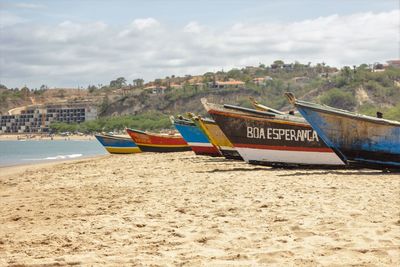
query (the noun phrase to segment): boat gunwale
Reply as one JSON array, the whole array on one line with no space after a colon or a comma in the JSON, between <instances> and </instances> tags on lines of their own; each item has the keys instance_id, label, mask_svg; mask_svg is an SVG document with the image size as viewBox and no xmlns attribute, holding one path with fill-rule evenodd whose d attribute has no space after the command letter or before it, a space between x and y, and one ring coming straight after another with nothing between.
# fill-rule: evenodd
<instances>
[{"instance_id":1,"label":"boat gunwale","mask_svg":"<svg viewBox=\"0 0 400 267\"><path fill-rule=\"evenodd\" d=\"M190 126L195 126L195 123L192 121L185 119L181 120L183 119L179 119L175 118L174 117L173 124L183 125Z\"/></svg>"},{"instance_id":2,"label":"boat gunwale","mask_svg":"<svg viewBox=\"0 0 400 267\"><path fill-rule=\"evenodd\" d=\"M306 101L296 100L294 104L296 106L309 108L313 110L317 110L322 112L325 113L332 114L340 116L345 117L362 120L375 123L384 125L388 125L400 127L400 122L385 119L381 118L378 118L366 115L355 113L348 111L331 107L329 106L310 103Z\"/></svg>"},{"instance_id":3,"label":"boat gunwale","mask_svg":"<svg viewBox=\"0 0 400 267\"><path fill-rule=\"evenodd\" d=\"M244 114L246 113L241 114L234 112L226 111L219 109L211 108L207 111L211 114L217 114L224 115L230 117L248 119L260 121L265 121L272 122L289 125L296 126L306 126L312 128L310 124L307 122L298 122L287 120L277 119L275 116L273 119L269 119L265 117L257 117L251 114Z\"/></svg>"},{"instance_id":4,"label":"boat gunwale","mask_svg":"<svg viewBox=\"0 0 400 267\"><path fill-rule=\"evenodd\" d=\"M127 132L128 130L139 134L140 134L149 136L165 138L166 139L182 139L184 138L180 135L166 135L154 133L144 132L144 131L128 128L126 128Z\"/></svg>"},{"instance_id":5,"label":"boat gunwale","mask_svg":"<svg viewBox=\"0 0 400 267\"><path fill-rule=\"evenodd\" d=\"M263 116L263 111L259 114L248 112L248 113L244 111L232 109L232 111L222 105L217 104L208 102L207 98L202 98L201 101L204 107L209 114L215 113L224 115L232 117L239 118L247 117L248 119L252 119L260 121L262 120L265 121L273 122L290 125L295 126L306 126L312 128L310 124L303 118L299 118L294 116L285 114L286 115L273 114L273 116L268 116L271 118L265 117L259 117L255 115ZM296 120L292 120L293 116Z\"/></svg>"},{"instance_id":6,"label":"boat gunwale","mask_svg":"<svg viewBox=\"0 0 400 267\"><path fill-rule=\"evenodd\" d=\"M259 103L252 97L249 98L253 106L256 110L269 112L272 113L280 115L286 115L285 113L275 109L269 107L265 105Z\"/></svg>"},{"instance_id":7,"label":"boat gunwale","mask_svg":"<svg viewBox=\"0 0 400 267\"><path fill-rule=\"evenodd\" d=\"M117 136L100 134L95 134L96 139L98 137L103 138L114 139L128 141L134 142L133 141L129 136L125 137L121 136Z\"/></svg>"},{"instance_id":8,"label":"boat gunwale","mask_svg":"<svg viewBox=\"0 0 400 267\"><path fill-rule=\"evenodd\" d=\"M202 117L200 118L203 122L212 124L216 124L215 120L214 120L210 118L204 118Z\"/></svg>"}]
</instances>

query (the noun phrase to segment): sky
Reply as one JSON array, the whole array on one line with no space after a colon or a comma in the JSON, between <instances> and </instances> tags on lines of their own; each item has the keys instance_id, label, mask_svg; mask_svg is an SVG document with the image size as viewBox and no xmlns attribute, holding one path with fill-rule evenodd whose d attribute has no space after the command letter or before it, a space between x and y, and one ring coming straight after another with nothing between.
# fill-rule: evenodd
<instances>
[{"instance_id":1,"label":"sky","mask_svg":"<svg viewBox=\"0 0 400 267\"><path fill-rule=\"evenodd\" d=\"M229 0L141 0L113 0L92 0L12 1L0 0L0 83L10 87L21 87L38 88L44 84L50 87L86 87L90 85L107 84L118 77L125 77L129 83L140 77L147 81L168 76L198 75L210 71L226 70L248 66L257 66L261 63L268 65L278 58L286 62L317 63L324 62L328 65L339 67L349 65L370 64L400 58L400 0L394 0Z\"/></svg>"}]
</instances>

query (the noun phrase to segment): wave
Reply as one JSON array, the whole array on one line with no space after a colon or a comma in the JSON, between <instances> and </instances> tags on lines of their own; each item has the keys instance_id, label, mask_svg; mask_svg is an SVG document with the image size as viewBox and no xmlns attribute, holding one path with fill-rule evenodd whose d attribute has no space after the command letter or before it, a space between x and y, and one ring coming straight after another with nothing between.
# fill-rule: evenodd
<instances>
[{"instance_id":1,"label":"wave","mask_svg":"<svg viewBox=\"0 0 400 267\"><path fill-rule=\"evenodd\" d=\"M71 154L69 155L59 155L52 157L48 157L44 158L47 160L60 159L70 159L80 157L83 155L81 154Z\"/></svg>"},{"instance_id":2,"label":"wave","mask_svg":"<svg viewBox=\"0 0 400 267\"><path fill-rule=\"evenodd\" d=\"M61 155L51 156L43 158L39 158L23 159L24 160L31 160L35 161L40 160L52 160L67 159L71 159L81 157L84 155L82 154L71 154L67 155Z\"/></svg>"}]
</instances>

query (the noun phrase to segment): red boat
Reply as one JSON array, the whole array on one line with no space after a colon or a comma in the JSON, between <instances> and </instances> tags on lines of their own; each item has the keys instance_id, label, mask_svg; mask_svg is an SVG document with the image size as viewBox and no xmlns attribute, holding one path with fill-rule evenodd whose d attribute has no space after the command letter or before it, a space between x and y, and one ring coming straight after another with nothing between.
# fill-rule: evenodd
<instances>
[{"instance_id":1,"label":"red boat","mask_svg":"<svg viewBox=\"0 0 400 267\"><path fill-rule=\"evenodd\" d=\"M187 151L191 151L190 147L181 135L171 134L160 134L144 132L139 130L131 129L125 129L129 135L141 150L143 152L174 152Z\"/></svg>"}]
</instances>

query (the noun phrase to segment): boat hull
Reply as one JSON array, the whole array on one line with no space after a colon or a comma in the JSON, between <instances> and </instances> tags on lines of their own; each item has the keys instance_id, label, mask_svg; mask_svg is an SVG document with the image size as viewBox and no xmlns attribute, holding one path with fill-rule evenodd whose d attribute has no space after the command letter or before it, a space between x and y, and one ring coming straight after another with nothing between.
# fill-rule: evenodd
<instances>
[{"instance_id":1,"label":"boat hull","mask_svg":"<svg viewBox=\"0 0 400 267\"><path fill-rule=\"evenodd\" d=\"M235 148L246 162L267 165L283 165L343 166L344 162L321 140L308 124L281 120L270 117L257 116L242 114L226 111L209 109L208 111Z\"/></svg>"},{"instance_id":2,"label":"boat hull","mask_svg":"<svg viewBox=\"0 0 400 267\"><path fill-rule=\"evenodd\" d=\"M295 105L299 111L318 133L325 142L342 158L350 165L382 169L400 169L400 124L393 123L365 116L358 116L348 113L305 105L301 103Z\"/></svg>"},{"instance_id":3,"label":"boat hull","mask_svg":"<svg viewBox=\"0 0 400 267\"><path fill-rule=\"evenodd\" d=\"M100 142L107 151L112 154L125 154L140 153L141 151L139 147L133 142L131 138L127 137L126 138L117 136L101 135L95 135L96 139Z\"/></svg>"},{"instance_id":4,"label":"boat hull","mask_svg":"<svg viewBox=\"0 0 400 267\"><path fill-rule=\"evenodd\" d=\"M203 131L208 137L213 144L213 145L217 147L223 156L228 159L243 160L238 151L234 148L232 144L216 123L213 120L198 118L195 121L196 123Z\"/></svg>"},{"instance_id":5,"label":"boat hull","mask_svg":"<svg viewBox=\"0 0 400 267\"><path fill-rule=\"evenodd\" d=\"M179 123L179 121L174 121L174 125L176 129L177 129L196 155L203 155L217 157L222 155L217 148L212 144L210 142L206 135L192 122L192 123L187 122L183 123Z\"/></svg>"},{"instance_id":6,"label":"boat hull","mask_svg":"<svg viewBox=\"0 0 400 267\"><path fill-rule=\"evenodd\" d=\"M181 136L172 136L164 135L166 136L161 135L143 132L138 130L130 129L126 129L127 132L134 142L135 142L142 152L159 152L164 153L173 152L190 151L191 149L186 142Z\"/></svg>"}]
</instances>

